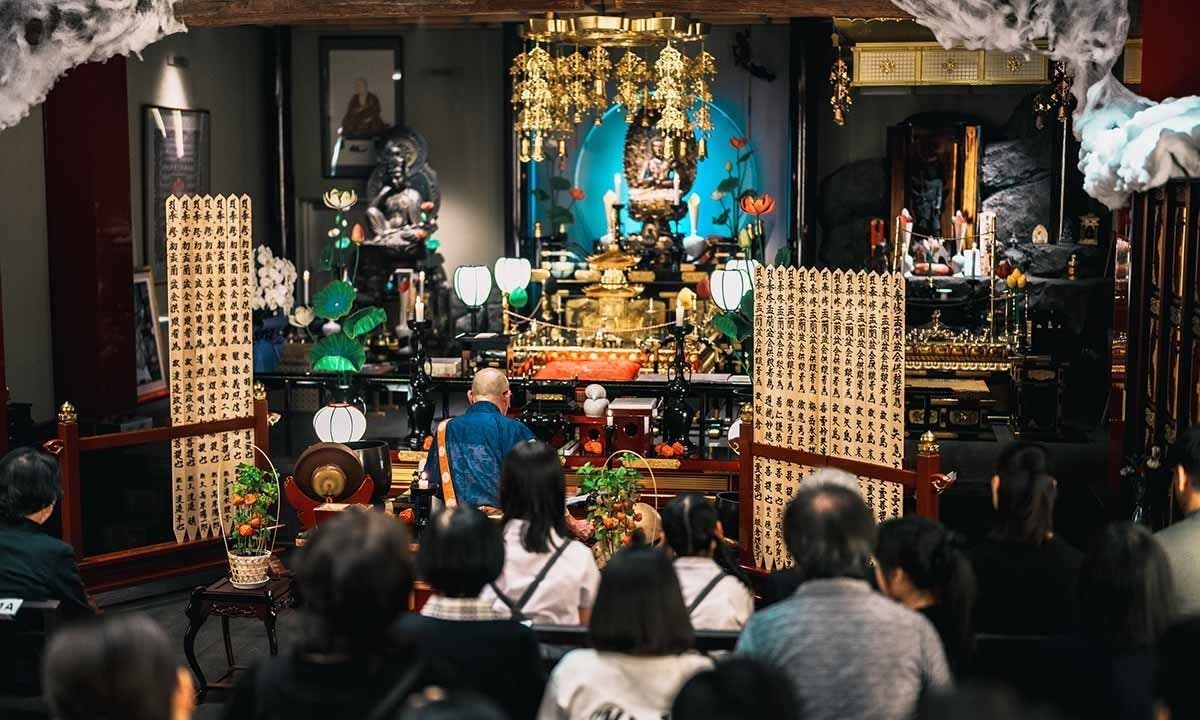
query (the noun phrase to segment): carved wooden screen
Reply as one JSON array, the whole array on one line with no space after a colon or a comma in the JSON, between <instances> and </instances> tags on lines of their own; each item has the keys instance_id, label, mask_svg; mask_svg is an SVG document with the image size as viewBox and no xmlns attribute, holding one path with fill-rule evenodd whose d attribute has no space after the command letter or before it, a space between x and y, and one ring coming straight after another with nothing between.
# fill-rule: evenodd
<instances>
[{"instance_id":1,"label":"carved wooden screen","mask_svg":"<svg viewBox=\"0 0 1200 720\"><path fill-rule=\"evenodd\" d=\"M254 412L252 393L252 323L253 271L251 199L247 196L204 196L169 197L166 202L171 412L173 426L245 418ZM220 536L218 513L229 514L227 489L238 462L253 462L253 430L246 429L172 440L173 523L177 542Z\"/></svg>"},{"instance_id":2,"label":"carved wooden screen","mask_svg":"<svg viewBox=\"0 0 1200 720\"><path fill-rule=\"evenodd\" d=\"M789 563L780 527L782 509L814 467L794 462L778 455L796 451L893 470L902 468L904 452L904 280L902 275L787 268L759 268L755 280L753 471L754 565L770 570ZM905 484L858 472L864 497L880 520L903 513Z\"/></svg>"}]
</instances>

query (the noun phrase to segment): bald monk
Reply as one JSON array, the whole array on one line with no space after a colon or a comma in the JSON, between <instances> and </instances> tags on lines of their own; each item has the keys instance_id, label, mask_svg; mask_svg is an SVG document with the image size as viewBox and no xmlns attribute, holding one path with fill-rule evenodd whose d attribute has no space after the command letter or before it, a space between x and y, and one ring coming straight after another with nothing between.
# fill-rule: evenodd
<instances>
[{"instance_id":1,"label":"bald monk","mask_svg":"<svg viewBox=\"0 0 1200 720\"><path fill-rule=\"evenodd\" d=\"M476 373L467 395L470 405L466 413L459 417L442 421L437 427L425 466L425 475L448 503L500 508L499 478L502 461L512 447L519 443L534 439L533 433L522 423L507 417L511 396L508 379L499 369L485 368Z\"/></svg>"}]
</instances>

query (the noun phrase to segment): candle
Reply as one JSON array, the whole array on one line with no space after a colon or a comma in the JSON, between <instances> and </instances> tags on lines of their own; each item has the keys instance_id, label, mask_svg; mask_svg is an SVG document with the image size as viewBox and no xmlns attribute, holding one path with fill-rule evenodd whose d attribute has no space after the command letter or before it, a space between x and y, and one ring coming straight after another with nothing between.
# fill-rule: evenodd
<instances>
[{"instance_id":1,"label":"candle","mask_svg":"<svg viewBox=\"0 0 1200 720\"><path fill-rule=\"evenodd\" d=\"M617 172L614 176L614 196L615 194L614 204L619 204L621 195L622 174Z\"/></svg>"},{"instance_id":2,"label":"candle","mask_svg":"<svg viewBox=\"0 0 1200 720\"><path fill-rule=\"evenodd\" d=\"M679 205L680 201L680 178L677 172L672 175L673 189L673 205Z\"/></svg>"},{"instance_id":3,"label":"candle","mask_svg":"<svg viewBox=\"0 0 1200 720\"><path fill-rule=\"evenodd\" d=\"M424 322L424 303L419 296L415 305L415 318L416 322Z\"/></svg>"},{"instance_id":4,"label":"candle","mask_svg":"<svg viewBox=\"0 0 1200 720\"><path fill-rule=\"evenodd\" d=\"M561 313L563 309L563 299L562 295L556 295L556 311Z\"/></svg>"},{"instance_id":5,"label":"candle","mask_svg":"<svg viewBox=\"0 0 1200 720\"><path fill-rule=\"evenodd\" d=\"M425 276L425 272L421 271L418 276L418 296L423 297L424 292Z\"/></svg>"},{"instance_id":6,"label":"candle","mask_svg":"<svg viewBox=\"0 0 1200 720\"><path fill-rule=\"evenodd\" d=\"M310 272L306 269L303 273L303 292L304 306L310 306Z\"/></svg>"},{"instance_id":7,"label":"candle","mask_svg":"<svg viewBox=\"0 0 1200 720\"><path fill-rule=\"evenodd\" d=\"M675 327L681 327L684 325L684 307L681 301L677 301L675 308Z\"/></svg>"}]
</instances>

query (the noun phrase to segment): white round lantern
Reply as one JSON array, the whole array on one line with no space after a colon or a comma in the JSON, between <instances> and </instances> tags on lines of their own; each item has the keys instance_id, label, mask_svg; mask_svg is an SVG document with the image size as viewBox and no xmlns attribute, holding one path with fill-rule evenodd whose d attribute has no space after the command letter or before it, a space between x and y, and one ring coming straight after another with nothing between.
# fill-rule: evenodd
<instances>
[{"instance_id":1,"label":"white round lantern","mask_svg":"<svg viewBox=\"0 0 1200 720\"><path fill-rule=\"evenodd\" d=\"M751 285L753 282L753 278L756 270L763 265L756 260L740 258L731 260L725 264L725 269L731 271L739 271L750 278Z\"/></svg>"},{"instance_id":2,"label":"white round lantern","mask_svg":"<svg viewBox=\"0 0 1200 720\"><path fill-rule=\"evenodd\" d=\"M745 273L738 270L715 270L710 277L710 288L712 299L721 310L729 312L739 308L742 298L752 286L750 279Z\"/></svg>"},{"instance_id":3,"label":"white round lantern","mask_svg":"<svg viewBox=\"0 0 1200 720\"><path fill-rule=\"evenodd\" d=\"M497 287L506 295L519 288L525 288L531 280L531 265L529 260L524 258L506 258L502 257L497 260L494 267L494 276Z\"/></svg>"},{"instance_id":4,"label":"white round lantern","mask_svg":"<svg viewBox=\"0 0 1200 720\"><path fill-rule=\"evenodd\" d=\"M320 440L324 442L345 443L359 440L364 436L366 428L366 418L362 411L353 404L342 402L333 402L318 410L313 419L313 427Z\"/></svg>"},{"instance_id":5,"label":"white round lantern","mask_svg":"<svg viewBox=\"0 0 1200 720\"><path fill-rule=\"evenodd\" d=\"M474 266L461 266L456 269L454 275L454 286L457 297L467 306L473 308L478 308L486 304L492 285L492 278L488 268L481 265Z\"/></svg>"}]
</instances>

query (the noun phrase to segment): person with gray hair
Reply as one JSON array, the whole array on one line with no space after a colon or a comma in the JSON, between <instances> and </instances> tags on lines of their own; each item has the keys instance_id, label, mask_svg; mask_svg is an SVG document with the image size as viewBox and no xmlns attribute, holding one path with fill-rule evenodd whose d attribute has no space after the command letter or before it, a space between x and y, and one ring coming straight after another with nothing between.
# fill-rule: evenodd
<instances>
[{"instance_id":1,"label":"person with gray hair","mask_svg":"<svg viewBox=\"0 0 1200 720\"><path fill-rule=\"evenodd\" d=\"M509 381L501 370L486 367L476 373L467 395L470 405L465 414L453 419L447 419L438 424L422 475L449 506L461 504L479 507L499 508L501 504L499 482L501 465L505 456L518 443L534 440L534 435L523 423L507 417L511 399Z\"/></svg>"},{"instance_id":2,"label":"person with gray hair","mask_svg":"<svg viewBox=\"0 0 1200 720\"><path fill-rule=\"evenodd\" d=\"M809 474L801 478L800 485L801 489L811 489L823 487L841 487L861 497L861 490L858 478L847 471L832 467L819 467ZM790 597L800 585L804 578L793 568L786 568L772 573L768 577L764 586L762 607L765 607Z\"/></svg>"},{"instance_id":3,"label":"person with gray hair","mask_svg":"<svg viewBox=\"0 0 1200 720\"><path fill-rule=\"evenodd\" d=\"M803 582L792 596L752 616L738 640L736 652L776 667L788 676L808 720L860 719L865 720L904 720L913 716L923 695L951 687L951 678L943 648L935 629L925 617L877 593L863 577L870 568L877 530L872 514L860 496L841 486L819 485L803 487L783 512L784 540Z\"/></svg>"}]
</instances>

